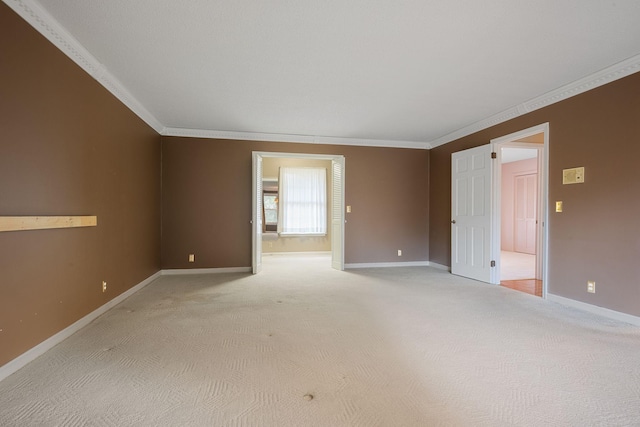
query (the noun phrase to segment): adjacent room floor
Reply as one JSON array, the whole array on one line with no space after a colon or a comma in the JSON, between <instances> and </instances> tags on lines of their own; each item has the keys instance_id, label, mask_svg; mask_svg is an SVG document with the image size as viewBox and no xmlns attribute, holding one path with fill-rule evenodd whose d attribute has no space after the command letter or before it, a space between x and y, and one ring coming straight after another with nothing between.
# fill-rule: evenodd
<instances>
[{"instance_id":1,"label":"adjacent room floor","mask_svg":"<svg viewBox=\"0 0 640 427\"><path fill-rule=\"evenodd\" d=\"M501 269L500 273L501 285L505 287L540 297L542 296L542 281L535 279L535 270L536 256L534 255L509 251L501 251Z\"/></svg>"},{"instance_id":2,"label":"adjacent room floor","mask_svg":"<svg viewBox=\"0 0 640 427\"><path fill-rule=\"evenodd\" d=\"M640 328L599 317L518 292L457 277L443 271L422 267L365 269L342 272L330 269L327 257L307 256L264 256L264 271L256 276L237 274L163 276L0 384L0 425L135 426L182 425L213 426L365 426L640 425Z\"/></svg>"}]
</instances>

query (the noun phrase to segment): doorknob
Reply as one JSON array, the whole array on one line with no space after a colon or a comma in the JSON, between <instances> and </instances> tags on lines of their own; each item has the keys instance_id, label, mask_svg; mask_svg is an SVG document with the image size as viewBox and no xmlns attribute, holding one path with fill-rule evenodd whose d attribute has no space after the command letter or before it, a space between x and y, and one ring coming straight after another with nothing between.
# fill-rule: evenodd
<instances>
[{"instance_id":1,"label":"doorknob","mask_svg":"<svg viewBox=\"0 0 640 427\"><path fill-rule=\"evenodd\" d=\"M456 224L456 220L451 220L452 225L453 224Z\"/></svg>"}]
</instances>

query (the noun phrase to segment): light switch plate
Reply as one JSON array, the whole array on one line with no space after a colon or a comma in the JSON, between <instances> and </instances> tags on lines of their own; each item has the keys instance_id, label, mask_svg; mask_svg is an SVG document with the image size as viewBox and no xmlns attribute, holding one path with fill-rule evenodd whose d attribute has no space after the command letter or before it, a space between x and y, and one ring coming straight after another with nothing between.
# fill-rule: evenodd
<instances>
[{"instance_id":1,"label":"light switch plate","mask_svg":"<svg viewBox=\"0 0 640 427\"><path fill-rule=\"evenodd\" d=\"M563 202L561 201L556 201L556 206L555 211L558 212L562 212L563 210Z\"/></svg>"}]
</instances>

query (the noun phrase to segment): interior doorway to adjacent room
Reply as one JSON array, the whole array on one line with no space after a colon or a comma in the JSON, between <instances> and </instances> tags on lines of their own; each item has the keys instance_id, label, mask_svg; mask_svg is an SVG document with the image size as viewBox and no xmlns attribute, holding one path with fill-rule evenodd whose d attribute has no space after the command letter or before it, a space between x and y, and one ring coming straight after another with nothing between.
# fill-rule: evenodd
<instances>
[{"instance_id":1,"label":"interior doorway to adjacent room","mask_svg":"<svg viewBox=\"0 0 640 427\"><path fill-rule=\"evenodd\" d=\"M262 268L263 246L266 240L269 249L275 253L278 245L282 245L282 241L278 243L281 233L278 229L278 215L272 210L277 209L280 188L276 172L269 172L268 166L265 173L265 168L273 159L280 159L281 163L302 162L321 163L326 170L327 180L327 212L326 229L324 237L317 233L312 237L308 232L303 236L298 233L291 233L283 239L288 239L287 245L293 248L298 246L292 245L296 240L300 244L306 239L316 239L320 245L324 239L330 243L329 250L331 257L331 267L340 270L344 270L344 176L345 162L344 156L338 155L323 155L296 153L253 152L252 217L252 258L253 274L259 273ZM297 251L294 249L288 249L289 253ZM288 252L285 247L281 252Z\"/></svg>"},{"instance_id":2,"label":"interior doorway to adjacent room","mask_svg":"<svg viewBox=\"0 0 640 427\"><path fill-rule=\"evenodd\" d=\"M543 205L545 130L539 132L503 141L496 146L500 149L499 182L495 184L500 187L500 215L500 237L499 241L500 251L500 285L537 296L543 297L543 271L544 213L545 209Z\"/></svg>"},{"instance_id":3,"label":"interior doorway to adjacent room","mask_svg":"<svg viewBox=\"0 0 640 427\"><path fill-rule=\"evenodd\" d=\"M546 298L546 284L544 278L546 274L547 240L547 189L549 126L547 123L492 140L488 144L452 153L451 220L451 273L488 283L514 287ZM508 279L518 280L518 283L509 283Z\"/></svg>"}]
</instances>

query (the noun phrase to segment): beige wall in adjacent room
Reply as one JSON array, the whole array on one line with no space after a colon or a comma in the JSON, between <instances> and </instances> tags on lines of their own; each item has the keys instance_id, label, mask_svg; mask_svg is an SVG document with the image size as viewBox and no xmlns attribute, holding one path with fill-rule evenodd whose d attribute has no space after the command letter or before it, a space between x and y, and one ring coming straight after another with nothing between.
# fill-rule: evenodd
<instances>
[{"instance_id":1,"label":"beige wall in adjacent room","mask_svg":"<svg viewBox=\"0 0 640 427\"><path fill-rule=\"evenodd\" d=\"M279 178L279 171L280 167L309 167L324 168L327 172L327 234L324 236L285 236L271 235L263 237L263 253L300 252L325 252L331 250L331 224L330 220L331 204L331 191L332 185L331 164L331 160L293 158L283 157L263 157L263 179Z\"/></svg>"}]
</instances>

